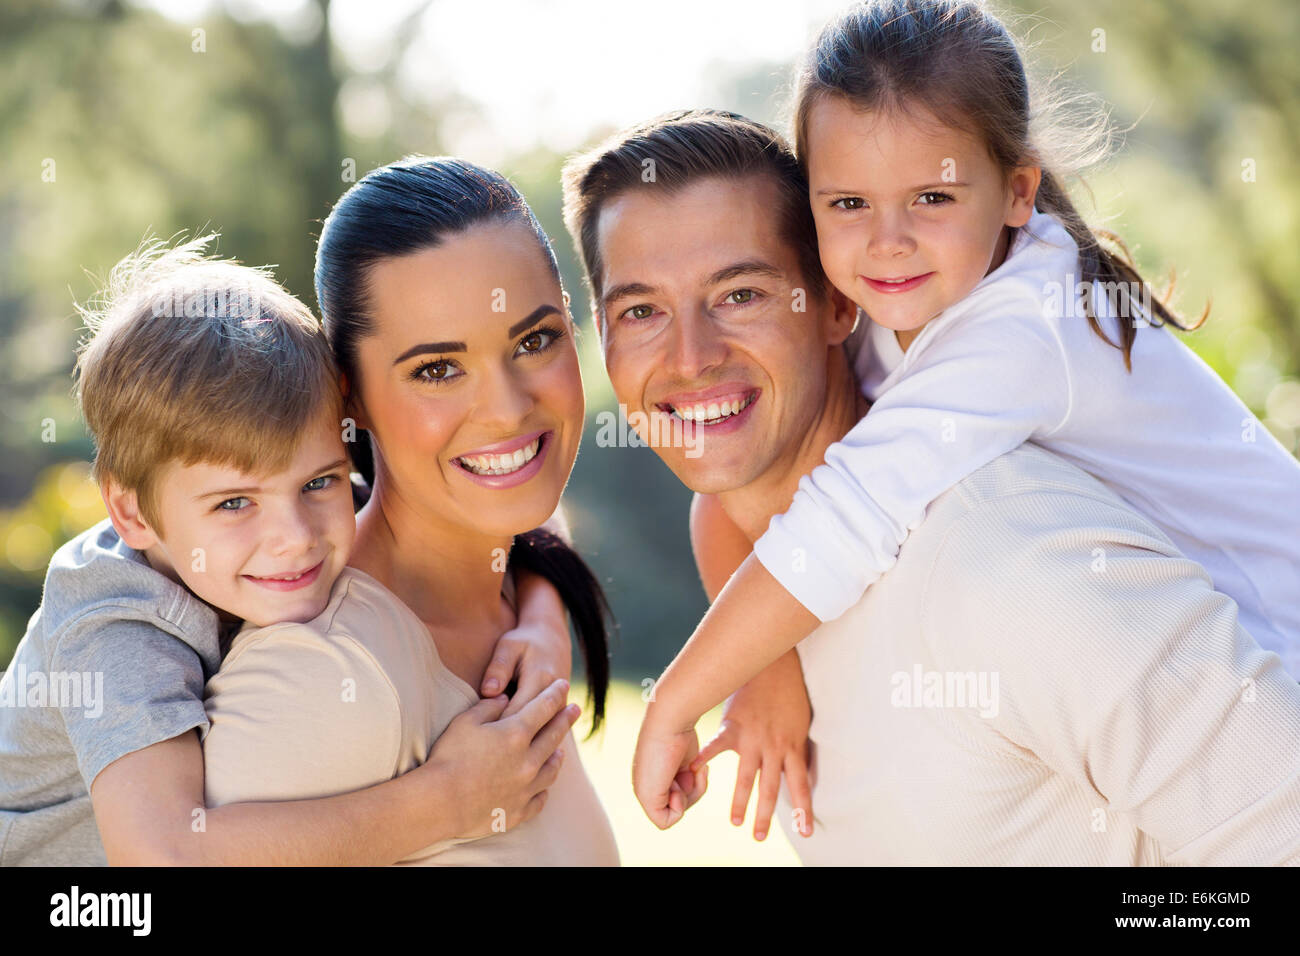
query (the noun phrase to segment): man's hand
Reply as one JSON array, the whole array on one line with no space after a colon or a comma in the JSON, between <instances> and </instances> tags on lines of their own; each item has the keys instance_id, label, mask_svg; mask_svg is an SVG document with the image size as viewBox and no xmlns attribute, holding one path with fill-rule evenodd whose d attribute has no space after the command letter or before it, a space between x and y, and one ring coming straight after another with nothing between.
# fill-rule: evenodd
<instances>
[{"instance_id":1,"label":"man's hand","mask_svg":"<svg viewBox=\"0 0 1300 956\"><path fill-rule=\"evenodd\" d=\"M761 771L753 837L760 841L766 838L779 794L781 776L784 771L799 832L806 837L812 834L811 790L807 769L808 732L811 721L811 708L803 682L797 652L792 650L735 693L726 704L720 729L691 763L690 770L698 770L717 754L730 749L740 757L731 812L732 825L743 825L756 775Z\"/></svg>"},{"instance_id":2,"label":"man's hand","mask_svg":"<svg viewBox=\"0 0 1300 956\"><path fill-rule=\"evenodd\" d=\"M633 788L638 800L650 820L661 829L666 829L676 823L690 806L699 800L707 789L707 765L693 771L689 768L698 753L698 738L694 728L675 732L657 726L651 705L639 733L632 766Z\"/></svg>"}]
</instances>

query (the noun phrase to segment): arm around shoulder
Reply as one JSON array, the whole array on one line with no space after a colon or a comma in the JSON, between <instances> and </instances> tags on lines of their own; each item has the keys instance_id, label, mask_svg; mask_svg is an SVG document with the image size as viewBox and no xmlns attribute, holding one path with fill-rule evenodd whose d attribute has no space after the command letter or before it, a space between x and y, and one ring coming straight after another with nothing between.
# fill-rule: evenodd
<instances>
[{"instance_id":1,"label":"arm around shoulder","mask_svg":"<svg viewBox=\"0 0 1300 956\"><path fill-rule=\"evenodd\" d=\"M209 807L238 802L314 798L356 790L391 779L397 774L403 722L396 690L370 653L350 636L324 635L305 625L281 624L241 638L208 686L205 704L211 726L203 740L206 797Z\"/></svg>"}]
</instances>

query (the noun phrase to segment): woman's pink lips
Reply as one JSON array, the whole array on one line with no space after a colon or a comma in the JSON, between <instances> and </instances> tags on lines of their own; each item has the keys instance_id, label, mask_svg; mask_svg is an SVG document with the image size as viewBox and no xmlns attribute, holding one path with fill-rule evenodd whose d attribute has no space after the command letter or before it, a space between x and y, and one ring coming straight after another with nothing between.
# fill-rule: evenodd
<instances>
[{"instance_id":1,"label":"woman's pink lips","mask_svg":"<svg viewBox=\"0 0 1300 956\"><path fill-rule=\"evenodd\" d=\"M274 591L290 591L307 587L317 579L323 567L324 559L295 580L277 580L265 577L256 577L249 575L244 575L245 578L258 585Z\"/></svg>"},{"instance_id":2,"label":"woman's pink lips","mask_svg":"<svg viewBox=\"0 0 1300 956\"><path fill-rule=\"evenodd\" d=\"M458 459L454 459L456 468L468 479L483 486L496 489L502 489L514 487L528 481L538 473L547 454L552 441L552 431L536 433L541 437L540 447L533 458L516 471L502 475L482 475L473 473L462 465Z\"/></svg>"},{"instance_id":3,"label":"woman's pink lips","mask_svg":"<svg viewBox=\"0 0 1300 956\"><path fill-rule=\"evenodd\" d=\"M917 287L934 274L932 271L909 278L903 282L884 282L864 276L860 276L873 290L888 294L906 292Z\"/></svg>"}]
</instances>

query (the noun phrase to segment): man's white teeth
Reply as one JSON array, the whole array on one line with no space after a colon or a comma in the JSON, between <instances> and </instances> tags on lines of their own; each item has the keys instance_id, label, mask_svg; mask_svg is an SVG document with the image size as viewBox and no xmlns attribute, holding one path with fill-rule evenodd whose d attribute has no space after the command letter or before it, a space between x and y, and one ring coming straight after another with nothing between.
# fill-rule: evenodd
<instances>
[{"instance_id":1,"label":"man's white teeth","mask_svg":"<svg viewBox=\"0 0 1300 956\"><path fill-rule=\"evenodd\" d=\"M471 472L482 475L497 475L508 474L518 470L534 458L540 448L540 437L527 446L505 455L488 455L462 456L459 460Z\"/></svg>"},{"instance_id":2,"label":"man's white teeth","mask_svg":"<svg viewBox=\"0 0 1300 956\"><path fill-rule=\"evenodd\" d=\"M679 417L686 420L695 421L707 424L712 424L738 414L752 402L752 398L747 397L727 402L689 405L690 406L674 406L673 411Z\"/></svg>"}]
</instances>

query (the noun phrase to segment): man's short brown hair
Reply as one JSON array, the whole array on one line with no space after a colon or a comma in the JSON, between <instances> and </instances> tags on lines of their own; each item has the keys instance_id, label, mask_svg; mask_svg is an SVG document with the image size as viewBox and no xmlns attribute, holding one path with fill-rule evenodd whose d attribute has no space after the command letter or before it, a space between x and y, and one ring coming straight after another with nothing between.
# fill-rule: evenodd
<instances>
[{"instance_id":1,"label":"man's short brown hair","mask_svg":"<svg viewBox=\"0 0 1300 956\"><path fill-rule=\"evenodd\" d=\"M680 189L702 178L715 177L735 179L758 175L771 176L780 195L779 226L782 237L797 253L804 281L811 295L824 295L827 286L818 251L806 177L786 140L774 130L737 114L708 109L673 112L613 135L592 149L568 160L562 172L565 223L582 257L595 311L599 316L605 269L597 237L598 218L606 202L631 189Z\"/></svg>"},{"instance_id":2,"label":"man's short brown hair","mask_svg":"<svg viewBox=\"0 0 1300 956\"><path fill-rule=\"evenodd\" d=\"M136 493L143 518L159 532L156 478L172 461L187 466L201 461L232 466L251 474L278 472L289 466L304 430L327 413L340 420L343 404L331 352L316 317L264 270L203 255L214 234L173 247L149 240L115 267L104 290L87 306L77 306L91 334L80 344L76 369L77 399L97 449L91 474L102 485L108 479Z\"/></svg>"}]
</instances>

